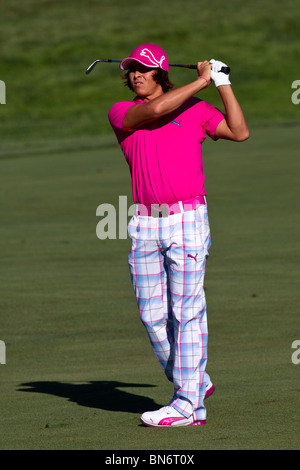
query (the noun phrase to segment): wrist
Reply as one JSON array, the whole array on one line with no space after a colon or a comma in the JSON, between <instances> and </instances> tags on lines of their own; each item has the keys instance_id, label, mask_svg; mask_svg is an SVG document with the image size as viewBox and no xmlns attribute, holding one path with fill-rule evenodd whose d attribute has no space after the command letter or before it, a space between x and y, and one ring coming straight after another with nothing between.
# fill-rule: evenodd
<instances>
[{"instance_id":1,"label":"wrist","mask_svg":"<svg viewBox=\"0 0 300 470\"><path fill-rule=\"evenodd\" d=\"M206 84L205 88L208 88L210 83L209 79L208 79L205 77L201 75L199 77L198 75L198 80L201 79L205 80Z\"/></svg>"}]
</instances>

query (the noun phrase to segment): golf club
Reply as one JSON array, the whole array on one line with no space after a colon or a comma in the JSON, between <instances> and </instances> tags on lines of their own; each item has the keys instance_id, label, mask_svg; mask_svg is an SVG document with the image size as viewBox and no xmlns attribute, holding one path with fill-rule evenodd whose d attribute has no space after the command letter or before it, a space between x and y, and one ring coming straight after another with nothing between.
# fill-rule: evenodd
<instances>
[{"instance_id":1,"label":"golf club","mask_svg":"<svg viewBox=\"0 0 300 470\"><path fill-rule=\"evenodd\" d=\"M98 62L102 62L111 63L115 62L116 63L120 63L121 61L122 60L104 59L96 59L95 61L91 63L91 65L87 68L86 73L87 74L89 74L93 69ZM186 68L191 69L197 69L197 65L174 64L173 64L169 64L169 66ZM220 72L224 73L228 75L229 75L230 71L230 67L226 66L228 67L222 67L220 70Z\"/></svg>"}]
</instances>

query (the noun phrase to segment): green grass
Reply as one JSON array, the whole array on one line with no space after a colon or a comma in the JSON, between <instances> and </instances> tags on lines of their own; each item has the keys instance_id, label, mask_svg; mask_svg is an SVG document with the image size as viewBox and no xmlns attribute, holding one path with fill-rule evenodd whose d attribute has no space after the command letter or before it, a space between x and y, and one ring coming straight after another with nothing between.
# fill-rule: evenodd
<instances>
[{"instance_id":1,"label":"green grass","mask_svg":"<svg viewBox=\"0 0 300 470\"><path fill-rule=\"evenodd\" d=\"M99 240L96 236L96 207L103 202L118 204L118 195L130 194L128 171L117 145L98 139L98 149L69 149L53 153L46 150L38 155L13 155L1 160L1 221L0 238L2 258L0 271L1 289L1 337L6 343L8 364L0 366L1 382L1 400L0 447L4 449L86 449L140 450L233 449L299 449L299 367L291 362L291 344L299 335L298 295L299 265L299 213L297 200L299 163L297 157L299 137L295 138L295 127L273 127L265 129L254 128L252 138L243 144L205 142L207 186L213 242L208 266L206 286L209 314L209 370L218 391L207 401L208 425L197 429L155 430L139 426L139 416L146 409L165 404L172 392L154 356L139 318L127 266L129 240ZM293 142L283 160L282 155L288 142Z\"/></svg>"},{"instance_id":2,"label":"green grass","mask_svg":"<svg viewBox=\"0 0 300 470\"><path fill-rule=\"evenodd\" d=\"M0 105L1 128L0 171L0 250L1 321L0 338L6 345L6 365L0 365L0 449L162 450L241 449L299 449L299 367L291 362L292 342L299 337L299 107L291 102L291 82L300 78L297 12L295 3L266 0L256 2L186 1L147 2L95 1L78 2L29 0L23 3L13 0L0 4L1 29L0 79L5 81L7 90L6 105ZM119 195L129 195L128 206L132 203L129 172L107 121L108 108L117 99L131 99L131 93L120 84L120 74L116 65L98 65L90 76L85 75L85 68L97 57L123 58L138 44L150 41L157 42L166 49L172 62L193 63L199 58L219 58L230 64L232 83L250 124L251 138L242 144L206 141L204 145L206 184L213 241L208 264L206 282L209 322L209 371L216 386L216 393L207 401L208 421L205 427L166 430L140 427L139 419L141 412L166 404L172 392L155 358L139 318L127 266L129 240L99 240L96 236L96 208L104 202L117 205ZM193 71L172 70L172 80L180 86L191 78ZM215 88L203 91L203 99L221 107Z\"/></svg>"}]
</instances>

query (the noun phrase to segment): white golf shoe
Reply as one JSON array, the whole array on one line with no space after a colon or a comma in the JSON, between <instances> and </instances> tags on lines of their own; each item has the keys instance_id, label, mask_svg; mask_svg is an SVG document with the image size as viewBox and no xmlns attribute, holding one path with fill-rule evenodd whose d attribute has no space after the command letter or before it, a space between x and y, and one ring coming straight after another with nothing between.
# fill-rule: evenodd
<instances>
[{"instance_id":1,"label":"white golf shoe","mask_svg":"<svg viewBox=\"0 0 300 470\"><path fill-rule=\"evenodd\" d=\"M144 425L152 427L172 427L179 426L200 425L205 425L205 420L194 421L193 415L187 418L180 413L171 406L165 406L156 411L148 412L143 413L141 417L141 421Z\"/></svg>"},{"instance_id":2,"label":"white golf shoe","mask_svg":"<svg viewBox=\"0 0 300 470\"><path fill-rule=\"evenodd\" d=\"M198 425L202 425L206 424L206 420L200 420L194 421L193 414L187 418L180 413L174 408L171 405L176 397L174 396L168 406L165 406L156 411L148 412L143 413L141 417L141 421L144 425L152 427L168 427L181 426ZM215 390L214 384L210 381L206 388L206 393L204 399L208 398Z\"/></svg>"}]
</instances>

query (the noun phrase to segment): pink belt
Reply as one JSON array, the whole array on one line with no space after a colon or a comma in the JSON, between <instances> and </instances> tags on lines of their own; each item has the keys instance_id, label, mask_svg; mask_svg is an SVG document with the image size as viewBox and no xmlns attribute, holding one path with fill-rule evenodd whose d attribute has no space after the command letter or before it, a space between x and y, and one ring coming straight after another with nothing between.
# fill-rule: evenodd
<instances>
[{"instance_id":1,"label":"pink belt","mask_svg":"<svg viewBox=\"0 0 300 470\"><path fill-rule=\"evenodd\" d=\"M173 214L181 213L195 209L201 205L205 205L206 201L205 196L195 196L197 197L170 204L152 204L150 205L136 204L136 215L145 216L151 216L156 218L163 217L167 217Z\"/></svg>"}]
</instances>

